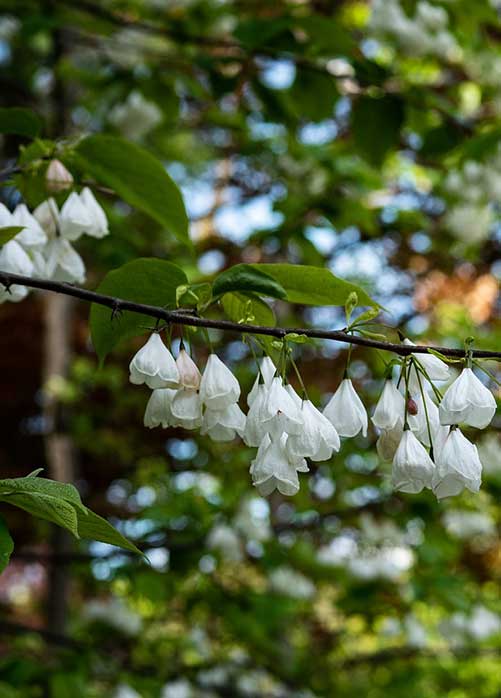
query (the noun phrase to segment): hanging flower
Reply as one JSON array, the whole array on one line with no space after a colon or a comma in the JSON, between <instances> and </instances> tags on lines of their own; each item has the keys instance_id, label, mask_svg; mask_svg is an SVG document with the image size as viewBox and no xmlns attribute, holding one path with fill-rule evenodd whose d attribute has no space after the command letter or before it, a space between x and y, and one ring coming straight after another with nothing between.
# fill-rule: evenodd
<instances>
[{"instance_id":1,"label":"hanging flower","mask_svg":"<svg viewBox=\"0 0 501 698\"><path fill-rule=\"evenodd\" d=\"M305 473L308 469L305 459L297 459L291 460L286 449L287 436L284 438L274 439L266 434L260 446L256 457L251 464L251 473L254 485L262 496L267 496L276 489L283 495L291 496L297 493L299 488L298 470Z\"/></svg>"},{"instance_id":2,"label":"hanging flower","mask_svg":"<svg viewBox=\"0 0 501 698\"><path fill-rule=\"evenodd\" d=\"M368 421L367 413L363 404L356 392L350 379L344 378L337 390L332 397L323 412L325 416L334 426L339 436L348 437L354 437L361 431L364 437L367 435Z\"/></svg>"},{"instance_id":3,"label":"hanging flower","mask_svg":"<svg viewBox=\"0 0 501 698\"><path fill-rule=\"evenodd\" d=\"M323 461L331 458L333 451L338 451L340 447L340 440L335 428L331 423L313 404L310 400L303 400L301 410L303 424L301 430L298 434L291 435L287 440L287 453L294 458L301 458L305 457L310 458L314 461Z\"/></svg>"},{"instance_id":4,"label":"hanging flower","mask_svg":"<svg viewBox=\"0 0 501 698\"><path fill-rule=\"evenodd\" d=\"M257 387L254 398L247 415L245 429L243 435L244 443L248 446L258 448L267 432L265 424L263 420L263 412L264 404L267 399L268 389L264 383L260 383Z\"/></svg>"},{"instance_id":5,"label":"hanging flower","mask_svg":"<svg viewBox=\"0 0 501 698\"><path fill-rule=\"evenodd\" d=\"M54 280L72 283L84 283L86 274L85 266L81 257L73 247L68 240L61 238L55 238L47 243L44 251L45 265L45 274Z\"/></svg>"},{"instance_id":6,"label":"hanging flower","mask_svg":"<svg viewBox=\"0 0 501 698\"><path fill-rule=\"evenodd\" d=\"M176 360L176 363L179 375L179 384L184 388L191 390L198 390L200 386L201 376L199 369L183 347L182 347Z\"/></svg>"},{"instance_id":7,"label":"hanging flower","mask_svg":"<svg viewBox=\"0 0 501 698\"><path fill-rule=\"evenodd\" d=\"M375 426L382 430L392 430L399 424L403 424L405 409L405 401L403 396L391 379L387 379L385 383L371 420Z\"/></svg>"},{"instance_id":8,"label":"hanging flower","mask_svg":"<svg viewBox=\"0 0 501 698\"><path fill-rule=\"evenodd\" d=\"M19 204L12 213L10 225L15 226L21 226L24 228L15 238L17 242L26 248L34 248L41 249L47 242L47 235L33 215L29 211L25 204Z\"/></svg>"},{"instance_id":9,"label":"hanging flower","mask_svg":"<svg viewBox=\"0 0 501 698\"><path fill-rule=\"evenodd\" d=\"M433 479L433 492L439 500L446 497L458 495L465 488L473 492L479 492L481 481L482 467L476 446L467 439L458 428L452 427L442 449L437 453L436 462L437 467Z\"/></svg>"},{"instance_id":10,"label":"hanging flower","mask_svg":"<svg viewBox=\"0 0 501 698\"><path fill-rule=\"evenodd\" d=\"M240 395L240 386L235 376L219 358L216 354L211 354L208 359L200 384L200 395L202 403L211 409L222 410L237 401Z\"/></svg>"},{"instance_id":11,"label":"hanging flower","mask_svg":"<svg viewBox=\"0 0 501 698\"><path fill-rule=\"evenodd\" d=\"M428 353L421 353L417 354L411 354L424 370L431 381L446 381L450 378L449 366L436 356ZM427 379L422 372L418 378L416 366L412 365L409 371L409 389L412 394L418 394L420 391L420 385L425 386ZM403 343L408 346L415 346L415 344L408 339L404 339Z\"/></svg>"},{"instance_id":12,"label":"hanging flower","mask_svg":"<svg viewBox=\"0 0 501 698\"><path fill-rule=\"evenodd\" d=\"M263 402L261 412L261 420L264 426L266 432L277 436L284 432L288 434L299 433L302 426L302 418L300 408L294 399L283 385L281 377L274 377L266 394L266 398Z\"/></svg>"},{"instance_id":13,"label":"hanging flower","mask_svg":"<svg viewBox=\"0 0 501 698\"><path fill-rule=\"evenodd\" d=\"M482 429L488 426L496 412L496 401L490 390L486 388L470 368L464 368L459 376L446 391L439 408L440 422L444 425L450 425L464 423L474 427Z\"/></svg>"},{"instance_id":14,"label":"hanging flower","mask_svg":"<svg viewBox=\"0 0 501 698\"><path fill-rule=\"evenodd\" d=\"M19 243L15 240L10 240L1 247L0 252L0 271L17 274L24 276L32 276L34 269L33 263L27 253ZM20 285L13 285L7 290L4 286L0 285L0 303L5 301L18 302L24 299L28 294L28 288Z\"/></svg>"},{"instance_id":15,"label":"hanging flower","mask_svg":"<svg viewBox=\"0 0 501 698\"><path fill-rule=\"evenodd\" d=\"M77 192L74 191L68 196L61 209L59 217L59 229L62 237L70 241L75 241L92 228L93 222L91 212L89 211Z\"/></svg>"},{"instance_id":16,"label":"hanging flower","mask_svg":"<svg viewBox=\"0 0 501 698\"><path fill-rule=\"evenodd\" d=\"M45 176L47 188L50 192L58 192L63 191L71 187L74 181L72 175L60 160L56 159L52 159L49 164Z\"/></svg>"},{"instance_id":17,"label":"hanging flower","mask_svg":"<svg viewBox=\"0 0 501 698\"><path fill-rule=\"evenodd\" d=\"M170 387L171 388L177 387L179 382L179 375L176 363L171 353L164 344L159 334L155 332L150 337L147 342L135 355L131 361L129 366L130 374L130 382L137 385L145 383L149 387L153 389Z\"/></svg>"},{"instance_id":18,"label":"hanging flower","mask_svg":"<svg viewBox=\"0 0 501 698\"><path fill-rule=\"evenodd\" d=\"M91 226L85 232L89 235L96 238L102 238L109 233L108 223L106 215L103 209L95 197L93 193L88 187L84 187L80 193L80 199L85 207L91 222Z\"/></svg>"},{"instance_id":19,"label":"hanging flower","mask_svg":"<svg viewBox=\"0 0 501 698\"><path fill-rule=\"evenodd\" d=\"M215 441L231 441L238 435L242 437L244 433L246 424L246 417L238 405L234 403L222 410L218 410L206 409L203 418L201 433L202 435L207 434Z\"/></svg>"},{"instance_id":20,"label":"hanging flower","mask_svg":"<svg viewBox=\"0 0 501 698\"><path fill-rule=\"evenodd\" d=\"M171 410L172 403L177 391L169 388L161 388L153 390L146 407L144 418L144 426L151 429L160 426L166 428L173 425L174 419Z\"/></svg>"},{"instance_id":21,"label":"hanging flower","mask_svg":"<svg viewBox=\"0 0 501 698\"><path fill-rule=\"evenodd\" d=\"M202 406L198 391L187 389L181 389L176 392L171 404L171 411L173 418L173 426L181 427L188 430L192 430L200 427L202 423Z\"/></svg>"},{"instance_id":22,"label":"hanging flower","mask_svg":"<svg viewBox=\"0 0 501 698\"><path fill-rule=\"evenodd\" d=\"M393 460L392 477L392 481L394 488L406 493L419 493L425 488L431 488L432 480L435 470L435 466L424 446L419 441L410 429L405 429L399 444Z\"/></svg>"},{"instance_id":23,"label":"hanging flower","mask_svg":"<svg viewBox=\"0 0 501 698\"><path fill-rule=\"evenodd\" d=\"M55 237L57 233L59 221L59 210L56 201L51 197L43 202L35 208L33 215L50 239Z\"/></svg>"},{"instance_id":24,"label":"hanging flower","mask_svg":"<svg viewBox=\"0 0 501 698\"><path fill-rule=\"evenodd\" d=\"M408 422L411 429L418 439L427 447L433 446L434 450L440 448L443 444L448 434L448 429L440 424L438 408L426 390L424 396L420 394L416 397L415 402L417 410L415 415L408 415ZM430 432L432 441L430 444Z\"/></svg>"},{"instance_id":25,"label":"hanging flower","mask_svg":"<svg viewBox=\"0 0 501 698\"><path fill-rule=\"evenodd\" d=\"M399 423L392 429L382 430L380 435L376 443L376 449L379 456L383 462L392 462L403 435L403 428Z\"/></svg>"}]
</instances>

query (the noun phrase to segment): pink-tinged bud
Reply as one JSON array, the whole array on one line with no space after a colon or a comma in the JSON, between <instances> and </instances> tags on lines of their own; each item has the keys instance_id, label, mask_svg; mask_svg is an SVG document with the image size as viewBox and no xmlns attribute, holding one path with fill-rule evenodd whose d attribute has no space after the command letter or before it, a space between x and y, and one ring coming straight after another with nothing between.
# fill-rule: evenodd
<instances>
[{"instance_id":1,"label":"pink-tinged bud","mask_svg":"<svg viewBox=\"0 0 501 698\"><path fill-rule=\"evenodd\" d=\"M198 390L200 386L201 375L195 363L183 348L181 350L176 360L176 364L178 369L180 386L190 390Z\"/></svg>"},{"instance_id":2,"label":"pink-tinged bud","mask_svg":"<svg viewBox=\"0 0 501 698\"><path fill-rule=\"evenodd\" d=\"M414 399L410 397L407 401L407 410L408 414L414 416L418 414L418 406Z\"/></svg>"},{"instance_id":3,"label":"pink-tinged bud","mask_svg":"<svg viewBox=\"0 0 501 698\"><path fill-rule=\"evenodd\" d=\"M46 182L47 190L51 192L59 192L71 188L74 182L73 177L71 174L61 161L57 159L50 160L50 162L46 172Z\"/></svg>"}]
</instances>

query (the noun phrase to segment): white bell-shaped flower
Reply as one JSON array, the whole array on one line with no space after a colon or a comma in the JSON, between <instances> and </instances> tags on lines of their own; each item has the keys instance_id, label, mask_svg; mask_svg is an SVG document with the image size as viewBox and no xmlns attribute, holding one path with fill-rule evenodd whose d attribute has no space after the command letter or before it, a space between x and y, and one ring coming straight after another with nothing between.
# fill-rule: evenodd
<instances>
[{"instance_id":1,"label":"white bell-shaped flower","mask_svg":"<svg viewBox=\"0 0 501 698\"><path fill-rule=\"evenodd\" d=\"M419 363L424 370L431 381L445 381L449 379L450 373L448 365L436 356L428 353L411 354ZM418 379L417 368L413 365L409 371L409 389L412 394L417 394L420 390L420 383L423 387L427 383L425 376L421 373ZM408 339L404 339L403 343L408 346L415 346L415 344Z\"/></svg>"},{"instance_id":2,"label":"white bell-shaped flower","mask_svg":"<svg viewBox=\"0 0 501 698\"><path fill-rule=\"evenodd\" d=\"M0 248L0 271L27 276L32 276L34 271L34 266L28 254L16 240L10 240ZM0 303L5 301L18 302L22 300L27 296L29 291L27 287L13 284L8 290L2 285L0 285Z\"/></svg>"},{"instance_id":3,"label":"white bell-shaped flower","mask_svg":"<svg viewBox=\"0 0 501 698\"><path fill-rule=\"evenodd\" d=\"M299 433L302 427L302 417L300 408L294 399L283 385L281 377L274 377L266 394L266 398L263 402L261 413L261 419L266 431L271 434L277 436L284 432L288 434Z\"/></svg>"},{"instance_id":4,"label":"white bell-shaped flower","mask_svg":"<svg viewBox=\"0 0 501 698\"><path fill-rule=\"evenodd\" d=\"M207 434L215 441L232 441L237 435L241 437L243 436L246 424L246 419L245 415L236 402L221 410L206 409L203 418L201 433L202 435Z\"/></svg>"},{"instance_id":5,"label":"white bell-shaped flower","mask_svg":"<svg viewBox=\"0 0 501 698\"><path fill-rule=\"evenodd\" d=\"M275 365L269 356L263 356L259 362L259 371L252 388L247 397L247 403L250 408L257 392L258 386L262 381L267 386L271 385L271 382L275 376L276 370Z\"/></svg>"},{"instance_id":6,"label":"white bell-shaped flower","mask_svg":"<svg viewBox=\"0 0 501 698\"><path fill-rule=\"evenodd\" d=\"M392 462L403 435L403 426L399 423L392 429L382 430L376 443L376 448L378 455L383 462Z\"/></svg>"},{"instance_id":7,"label":"white bell-shaped flower","mask_svg":"<svg viewBox=\"0 0 501 698\"><path fill-rule=\"evenodd\" d=\"M176 363L179 375L179 383L181 387L190 390L198 390L200 386L201 376L199 369L184 348L182 347L176 360Z\"/></svg>"},{"instance_id":8,"label":"white bell-shaped flower","mask_svg":"<svg viewBox=\"0 0 501 698\"><path fill-rule=\"evenodd\" d=\"M85 232L89 235L96 238L101 238L105 236L109 233L108 222L105 212L90 189L86 186L80 193L80 199L87 211L92 223L90 228Z\"/></svg>"},{"instance_id":9,"label":"white bell-shaped flower","mask_svg":"<svg viewBox=\"0 0 501 698\"><path fill-rule=\"evenodd\" d=\"M5 227L10 227L13 225L12 218L12 214L9 210L4 204L0 202L0 228Z\"/></svg>"},{"instance_id":10,"label":"white bell-shaped flower","mask_svg":"<svg viewBox=\"0 0 501 698\"><path fill-rule=\"evenodd\" d=\"M261 496L267 496L277 489L282 495L291 496L297 493L299 489L298 471L295 462L291 462L286 450L284 439L273 439L266 435L263 440L256 457L251 464L251 473L253 482Z\"/></svg>"},{"instance_id":11,"label":"white bell-shaped flower","mask_svg":"<svg viewBox=\"0 0 501 698\"><path fill-rule=\"evenodd\" d=\"M290 456L294 458L301 458L305 457L310 458L314 461L323 461L331 458L333 451L338 451L340 447L340 440L335 428L331 423L313 404L310 400L303 400L301 409L303 424L302 428L299 434L290 435L287 441L287 451Z\"/></svg>"},{"instance_id":12,"label":"white bell-shaped flower","mask_svg":"<svg viewBox=\"0 0 501 698\"><path fill-rule=\"evenodd\" d=\"M435 472L435 466L424 446L419 441L410 429L405 429L393 459L392 476L392 481L394 488L406 493L419 493L425 488L431 488L432 484L432 479Z\"/></svg>"},{"instance_id":13,"label":"white bell-shaped flower","mask_svg":"<svg viewBox=\"0 0 501 698\"><path fill-rule=\"evenodd\" d=\"M162 388L174 388L178 386L179 379L179 375L176 363L171 353L163 342L159 334L155 332L150 337L147 342L135 355L132 359L129 366L130 375L129 379L131 383L138 385L145 383L149 387L153 389Z\"/></svg>"},{"instance_id":14,"label":"white bell-shaped flower","mask_svg":"<svg viewBox=\"0 0 501 698\"><path fill-rule=\"evenodd\" d=\"M84 234L91 230L93 225L93 220L91 212L89 211L77 192L72 192L68 197L61 208L59 220L59 228L62 237L68 240L73 241L77 240Z\"/></svg>"},{"instance_id":15,"label":"white bell-shaped flower","mask_svg":"<svg viewBox=\"0 0 501 698\"><path fill-rule=\"evenodd\" d=\"M171 411L173 418L173 426L178 426L190 430L196 429L200 427L202 423L202 405L198 391L183 388L177 391L171 403Z\"/></svg>"},{"instance_id":16,"label":"white bell-shaped flower","mask_svg":"<svg viewBox=\"0 0 501 698\"><path fill-rule=\"evenodd\" d=\"M60 160L56 159L52 159L50 162L46 172L46 181L47 189L52 192L58 192L63 191L71 187L74 181L72 175Z\"/></svg>"},{"instance_id":17,"label":"white bell-shaped flower","mask_svg":"<svg viewBox=\"0 0 501 698\"><path fill-rule=\"evenodd\" d=\"M160 426L166 428L173 425L174 419L171 410L171 405L177 391L169 388L161 388L153 390L146 407L144 418L144 426L151 429Z\"/></svg>"},{"instance_id":18,"label":"white bell-shaped flower","mask_svg":"<svg viewBox=\"0 0 501 698\"><path fill-rule=\"evenodd\" d=\"M294 402L298 408L300 410L301 410L303 402L302 398L301 398L293 387L290 383L287 383L284 387L287 392Z\"/></svg>"},{"instance_id":19,"label":"white bell-shaped flower","mask_svg":"<svg viewBox=\"0 0 501 698\"><path fill-rule=\"evenodd\" d=\"M246 423L243 438L245 445L258 448L267 432L266 426L263 420L263 412L264 404L267 399L268 387L263 383L257 385L258 386L253 400L247 415Z\"/></svg>"},{"instance_id":20,"label":"white bell-shaped flower","mask_svg":"<svg viewBox=\"0 0 501 698\"><path fill-rule=\"evenodd\" d=\"M11 221L11 225L16 226L23 226L24 228L16 237L16 241L23 246L27 248L42 248L47 242L47 235L33 215L29 211L25 204L19 204L12 214Z\"/></svg>"},{"instance_id":21,"label":"white bell-shaped flower","mask_svg":"<svg viewBox=\"0 0 501 698\"><path fill-rule=\"evenodd\" d=\"M439 407L440 422L444 425L450 425L464 423L477 428L483 429L489 425L496 411L496 402L492 393L483 384L470 368L464 368L459 376L446 391Z\"/></svg>"},{"instance_id":22,"label":"white bell-shaped flower","mask_svg":"<svg viewBox=\"0 0 501 698\"><path fill-rule=\"evenodd\" d=\"M339 436L348 437L354 437L361 431L363 436L367 436L368 420L367 413L361 400L354 389L351 379L345 378L341 383L325 408L323 412L325 416L334 426Z\"/></svg>"},{"instance_id":23,"label":"white bell-shaped flower","mask_svg":"<svg viewBox=\"0 0 501 698\"><path fill-rule=\"evenodd\" d=\"M46 263L45 267L47 276L57 281L82 284L85 280L86 273L85 266L81 257L69 242L68 240L61 238L55 238L47 243L44 252Z\"/></svg>"},{"instance_id":24,"label":"white bell-shaped flower","mask_svg":"<svg viewBox=\"0 0 501 698\"><path fill-rule=\"evenodd\" d=\"M375 426L382 430L392 430L399 424L403 425L405 409L405 399L392 380L388 379L385 383L371 420Z\"/></svg>"},{"instance_id":25,"label":"white bell-shaped flower","mask_svg":"<svg viewBox=\"0 0 501 698\"><path fill-rule=\"evenodd\" d=\"M200 382L200 396L202 401L208 408L218 410L223 410L230 405L236 402L240 395L240 386L237 379L230 370L219 358L216 354L210 354Z\"/></svg>"},{"instance_id":26,"label":"white bell-shaped flower","mask_svg":"<svg viewBox=\"0 0 501 698\"><path fill-rule=\"evenodd\" d=\"M33 215L45 232L50 240L56 236L59 224L59 210L56 202L52 197L42 202L33 212Z\"/></svg>"},{"instance_id":27,"label":"white bell-shaped flower","mask_svg":"<svg viewBox=\"0 0 501 698\"><path fill-rule=\"evenodd\" d=\"M442 449L436 455L436 471L433 478L433 491L438 499L457 495L466 488L472 492L478 492L481 484L482 467L476 446L467 439L458 428L452 427Z\"/></svg>"}]
</instances>

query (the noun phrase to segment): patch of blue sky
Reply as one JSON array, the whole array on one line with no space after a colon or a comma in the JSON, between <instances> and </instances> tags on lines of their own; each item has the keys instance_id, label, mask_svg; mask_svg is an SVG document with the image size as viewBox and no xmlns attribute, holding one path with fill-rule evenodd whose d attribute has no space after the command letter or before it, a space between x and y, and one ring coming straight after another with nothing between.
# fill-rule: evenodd
<instances>
[{"instance_id":1,"label":"patch of blue sky","mask_svg":"<svg viewBox=\"0 0 501 698\"><path fill-rule=\"evenodd\" d=\"M300 128L298 135L298 138L300 142L306 145L324 145L335 140L338 134L338 127L336 123L333 119L327 119L317 123L309 123Z\"/></svg>"},{"instance_id":2,"label":"patch of blue sky","mask_svg":"<svg viewBox=\"0 0 501 698\"><path fill-rule=\"evenodd\" d=\"M288 60L284 60L260 59L261 70L260 77L262 82L268 87L276 90L287 89L291 86L295 78L296 72L296 68L293 62Z\"/></svg>"},{"instance_id":3,"label":"patch of blue sky","mask_svg":"<svg viewBox=\"0 0 501 698\"><path fill-rule=\"evenodd\" d=\"M236 243L244 243L256 230L278 227L283 221L283 215L273 210L273 201L271 197L262 195L254 198L246 203L229 203L220 207L215 216L215 224L221 235Z\"/></svg>"}]
</instances>

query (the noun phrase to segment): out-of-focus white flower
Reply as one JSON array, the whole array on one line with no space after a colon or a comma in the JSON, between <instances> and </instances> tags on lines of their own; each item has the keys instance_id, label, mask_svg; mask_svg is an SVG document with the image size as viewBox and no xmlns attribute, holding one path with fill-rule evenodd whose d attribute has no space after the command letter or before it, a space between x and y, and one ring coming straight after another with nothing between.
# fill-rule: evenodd
<instances>
[{"instance_id":1,"label":"out-of-focus white flower","mask_svg":"<svg viewBox=\"0 0 501 698\"><path fill-rule=\"evenodd\" d=\"M80 193L80 199L85 207L91 221L91 225L85 232L89 235L96 238L101 238L105 236L109 233L108 222L106 215L103 209L92 192L88 187L84 187Z\"/></svg>"},{"instance_id":2,"label":"out-of-focus white flower","mask_svg":"<svg viewBox=\"0 0 501 698\"><path fill-rule=\"evenodd\" d=\"M186 679L180 679L167 683L163 688L161 694L161 698L196 698L196 693L190 682Z\"/></svg>"},{"instance_id":3,"label":"out-of-focus white flower","mask_svg":"<svg viewBox=\"0 0 501 698\"><path fill-rule=\"evenodd\" d=\"M348 559L346 563L346 567L351 574L357 578L366 580L379 579L386 579L395 582L400 581L414 564L415 558L413 551L407 546L402 545L400 546L385 546L379 549L362 550L355 556Z\"/></svg>"},{"instance_id":4,"label":"out-of-focus white flower","mask_svg":"<svg viewBox=\"0 0 501 698\"><path fill-rule=\"evenodd\" d=\"M495 222L495 215L491 206L487 204L474 204L466 202L454 205L446 214L444 220L445 225L457 239L467 244L481 243L488 239Z\"/></svg>"},{"instance_id":5,"label":"out-of-focus white flower","mask_svg":"<svg viewBox=\"0 0 501 698\"><path fill-rule=\"evenodd\" d=\"M464 423L477 428L483 429L491 422L496 410L496 402L490 390L487 389L473 372L471 368L464 368L459 376L447 390L440 404L439 410L440 422L444 425L450 425Z\"/></svg>"},{"instance_id":6,"label":"out-of-focus white flower","mask_svg":"<svg viewBox=\"0 0 501 698\"><path fill-rule=\"evenodd\" d=\"M198 391L186 389L181 389L176 392L171 404L171 411L174 421L173 426L177 426L182 427L188 430L192 430L200 427L202 423L202 406Z\"/></svg>"},{"instance_id":7,"label":"out-of-focus white flower","mask_svg":"<svg viewBox=\"0 0 501 698\"><path fill-rule=\"evenodd\" d=\"M247 397L247 403L250 408L257 394L259 385L262 381L266 386L270 386L277 369L270 357L266 356L259 360L259 371L252 388Z\"/></svg>"},{"instance_id":8,"label":"out-of-focus white flower","mask_svg":"<svg viewBox=\"0 0 501 698\"><path fill-rule=\"evenodd\" d=\"M436 469L433 479L433 491L438 499L459 494L465 488L473 492L478 492L480 487L482 468L477 449L461 432L458 428L452 428L443 447L436 455Z\"/></svg>"},{"instance_id":9,"label":"out-of-focus white flower","mask_svg":"<svg viewBox=\"0 0 501 698\"><path fill-rule=\"evenodd\" d=\"M54 238L56 235L59 223L59 212L56 201L51 197L43 202L35 208L33 215L42 227L49 238Z\"/></svg>"},{"instance_id":10,"label":"out-of-focus white flower","mask_svg":"<svg viewBox=\"0 0 501 698\"><path fill-rule=\"evenodd\" d=\"M316 588L313 582L301 573L287 566L282 566L273 570L269 577L270 586L272 590L286 596L297 599L307 600L313 598L316 592Z\"/></svg>"},{"instance_id":11,"label":"out-of-focus white flower","mask_svg":"<svg viewBox=\"0 0 501 698\"><path fill-rule=\"evenodd\" d=\"M447 364L433 354L425 353L412 354L413 357L424 370L431 381L445 381L449 379L450 375L449 368ZM417 371L416 366L412 365L409 371L409 389L411 394L420 394L420 383L423 387L427 384L427 380L421 372L420 377L420 382L417 375ZM404 339L403 344L411 347L416 345L408 339Z\"/></svg>"},{"instance_id":12,"label":"out-of-focus white flower","mask_svg":"<svg viewBox=\"0 0 501 698\"><path fill-rule=\"evenodd\" d=\"M174 388L178 386L179 380L179 375L176 363L172 355L163 342L159 334L154 331L147 342L135 355L131 361L129 367L130 375L129 379L132 384L139 385L145 383L149 387L153 389L162 388Z\"/></svg>"},{"instance_id":13,"label":"out-of-focus white flower","mask_svg":"<svg viewBox=\"0 0 501 698\"><path fill-rule=\"evenodd\" d=\"M501 618L498 614L491 611L483 606L477 605L474 609L469 622L469 633L475 640L480 641L501 633Z\"/></svg>"},{"instance_id":14,"label":"out-of-focus white flower","mask_svg":"<svg viewBox=\"0 0 501 698\"><path fill-rule=\"evenodd\" d=\"M56 159L52 159L50 162L46 172L46 181L47 189L51 192L58 192L63 191L71 187L74 181L72 175L60 160Z\"/></svg>"},{"instance_id":15,"label":"out-of-focus white flower","mask_svg":"<svg viewBox=\"0 0 501 698\"><path fill-rule=\"evenodd\" d=\"M218 551L224 559L228 561L239 562L243 559L243 552L242 543L238 535L230 526L222 524L215 524L211 530L207 538L207 545L209 549Z\"/></svg>"},{"instance_id":16,"label":"out-of-focus white flower","mask_svg":"<svg viewBox=\"0 0 501 698\"><path fill-rule=\"evenodd\" d=\"M363 404L356 392L353 386L351 379L345 378L341 383L325 408L323 412L325 416L333 425L340 436L345 437L354 437L361 431L364 437L367 435L368 421L367 413Z\"/></svg>"},{"instance_id":17,"label":"out-of-focus white flower","mask_svg":"<svg viewBox=\"0 0 501 698\"><path fill-rule=\"evenodd\" d=\"M284 434L282 438L271 439L269 435L265 435L257 453L256 458L252 461L250 470L254 484L261 496L267 496L276 489L283 495L291 496L297 493L299 488L298 470L305 473L308 469L305 459L292 460L286 449L287 436Z\"/></svg>"},{"instance_id":18,"label":"out-of-focus white flower","mask_svg":"<svg viewBox=\"0 0 501 698\"><path fill-rule=\"evenodd\" d=\"M160 426L167 428L172 425L174 420L171 410L171 404L176 394L176 390L167 388L162 388L153 390L146 407L144 418L144 427L153 428Z\"/></svg>"},{"instance_id":19,"label":"out-of-focus white flower","mask_svg":"<svg viewBox=\"0 0 501 698\"><path fill-rule=\"evenodd\" d=\"M272 534L270 523L270 511L268 503L260 497L254 496L247 496L241 502L237 513L234 520L235 528L243 534L248 539L262 542L270 539Z\"/></svg>"},{"instance_id":20,"label":"out-of-focus white flower","mask_svg":"<svg viewBox=\"0 0 501 698\"><path fill-rule=\"evenodd\" d=\"M414 615L408 614L404 620L404 628L406 633L408 645L418 648L426 647L428 643L428 638L426 630L422 624Z\"/></svg>"},{"instance_id":21,"label":"out-of-focus white flower","mask_svg":"<svg viewBox=\"0 0 501 698\"><path fill-rule=\"evenodd\" d=\"M212 410L224 410L230 405L237 402L240 395L240 386L237 379L224 363L219 358L216 354L210 354L200 382L200 396L202 403Z\"/></svg>"},{"instance_id":22,"label":"out-of-focus white flower","mask_svg":"<svg viewBox=\"0 0 501 698\"><path fill-rule=\"evenodd\" d=\"M45 272L47 276L57 281L82 284L85 280L86 272L84 263L81 257L67 239L61 238L55 238L47 243L44 251L45 261Z\"/></svg>"},{"instance_id":23,"label":"out-of-focus white flower","mask_svg":"<svg viewBox=\"0 0 501 698\"><path fill-rule=\"evenodd\" d=\"M77 192L73 191L68 197L62 206L59 217L59 229L62 237L71 241L75 241L92 229L93 221L91 213L87 208Z\"/></svg>"},{"instance_id":24,"label":"out-of-focus white flower","mask_svg":"<svg viewBox=\"0 0 501 698\"><path fill-rule=\"evenodd\" d=\"M122 135L130 140L139 141L161 122L163 117L160 108L153 102L148 100L138 91L134 90L128 96L125 102L115 105L111 110L109 114L109 121L120 131Z\"/></svg>"},{"instance_id":25,"label":"out-of-focus white flower","mask_svg":"<svg viewBox=\"0 0 501 698\"><path fill-rule=\"evenodd\" d=\"M340 440L335 428L331 423L313 404L310 400L303 400L301 408L301 413L303 424L300 433L289 436L287 440L287 452L294 458L299 458L308 457L315 461L321 461L330 459L334 450L338 451L340 447Z\"/></svg>"},{"instance_id":26,"label":"out-of-focus white flower","mask_svg":"<svg viewBox=\"0 0 501 698\"><path fill-rule=\"evenodd\" d=\"M199 390L201 379L201 374L196 365L183 347L182 347L176 360L176 363L179 375L179 384L184 388L190 390Z\"/></svg>"},{"instance_id":27,"label":"out-of-focus white flower","mask_svg":"<svg viewBox=\"0 0 501 698\"><path fill-rule=\"evenodd\" d=\"M400 424L403 426L405 407L405 401L403 396L391 379L387 379L385 383L383 390L377 404L373 415L371 419L374 425L382 430L391 430Z\"/></svg>"},{"instance_id":28,"label":"out-of-focus white flower","mask_svg":"<svg viewBox=\"0 0 501 698\"><path fill-rule=\"evenodd\" d=\"M246 423L246 419L245 415L236 402L223 409L221 410L206 409L204 414L201 431L202 435L207 434L215 441L232 441L238 434L241 438L244 433Z\"/></svg>"},{"instance_id":29,"label":"out-of-focus white flower","mask_svg":"<svg viewBox=\"0 0 501 698\"><path fill-rule=\"evenodd\" d=\"M13 37L19 30L21 23L19 19L13 16L9 15L3 15L0 18L0 40L6 42L10 41Z\"/></svg>"},{"instance_id":30,"label":"out-of-focus white flower","mask_svg":"<svg viewBox=\"0 0 501 698\"><path fill-rule=\"evenodd\" d=\"M83 612L84 617L90 621L98 621L106 624L129 636L136 636L141 630L143 625L141 616L127 606L123 600L119 598L111 598L104 600L96 599L88 602L84 607Z\"/></svg>"},{"instance_id":31,"label":"out-of-focus white flower","mask_svg":"<svg viewBox=\"0 0 501 698\"><path fill-rule=\"evenodd\" d=\"M141 694L140 694L130 686L124 684L120 684L117 688L114 694L113 693L113 698L142 698Z\"/></svg>"},{"instance_id":32,"label":"out-of-focus white flower","mask_svg":"<svg viewBox=\"0 0 501 698\"><path fill-rule=\"evenodd\" d=\"M393 460L392 475L392 481L394 488L406 493L419 493L425 488L431 488L432 480L435 470L434 464L425 448L418 440L410 429L405 429Z\"/></svg>"},{"instance_id":33,"label":"out-of-focus white flower","mask_svg":"<svg viewBox=\"0 0 501 698\"><path fill-rule=\"evenodd\" d=\"M0 248L0 271L27 276L32 276L34 269L33 263L27 253L19 243L15 240L10 240ZM11 285L9 291L2 285L0 285L0 303L5 301L18 302L25 298L28 294L28 287L17 285Z\"/></svg>"},{"instance_id":34,"label":"out-of-focus white flower","mask_svg":"<svg viewBox=\"0 0 501 698\"><path fill-rule=\"evenodd\" d=\"M16 241L24 247L40 249L47 243L47 235L33 215L29 211L25 204L19 204L14 210L11 217L11 221L10 225L15 226L23 226L24 228L16 237Z\"/></svg>"},{"instance_id":35,"label":"out-of-focus white flower","mask_svg":"<svg viewBox=\"0 0 501 698\"><path fill-rule=\"evenodd\" d=\"M489 514L480 511L458 510L450 510L444 513L443 520L447 532L452 536L461 540L468 540L480 536L491 536L496 535L496 524Z\"/></svg>"},{"instance_id":36,"label":"out-of-focus white flower","mask_svg":"<svg viewBox=\"0 0 501 698\"><path fill-rule=\"evenodd\" d=\"M266 432L277 436L284 432L288 434L299 433L302 427L302 418L300 410L296 402L283 385L281 378L275 377L266 393L266 397L263 401L260 418Z\"/></svg>"}]
</instances>

